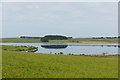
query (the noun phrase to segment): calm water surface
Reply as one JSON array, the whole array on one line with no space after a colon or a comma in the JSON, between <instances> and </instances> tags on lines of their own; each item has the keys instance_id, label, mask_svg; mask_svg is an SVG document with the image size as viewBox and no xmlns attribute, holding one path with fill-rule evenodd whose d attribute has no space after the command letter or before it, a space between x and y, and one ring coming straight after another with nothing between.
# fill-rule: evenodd
<instances>
[{"instance_id":1,"label":"calm water surface","mask_svg":"<svg viewBox=\"0 0 120 80\"><path fill-rule=\"evenodd\" d=\"M120 44L115 43L111 44L90 44L76 43L0 43L0 45L7 45L22 46L34 46L38 47L38 51L35 53L45 53L49 54L50 53L52 54L62 52L65 54L71 54L69 53L78 55L83 54L87 54L85 55L92 54L90 55L98 54L98 55L103 53L112 54L110 55L114 54L118 54L118 51L120 48L118 48L118 44L119 46Z\"/></svg>"}]
</instances>

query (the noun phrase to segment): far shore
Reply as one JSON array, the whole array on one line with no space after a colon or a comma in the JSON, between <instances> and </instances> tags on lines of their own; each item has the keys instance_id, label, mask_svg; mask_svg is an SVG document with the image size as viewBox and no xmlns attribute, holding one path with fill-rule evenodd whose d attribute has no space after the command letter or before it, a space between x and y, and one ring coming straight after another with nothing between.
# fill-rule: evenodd
<instances>
[{"instance_id":1,"label":"far shore","mask_svg":"<svg viewBox=\"0 0 120 80\"><path fill-rule=\"evenodd\" d=\"M41 42L41 40L39 39L29 39L15 38L1 38L0 44L1 43L92 43L101 44L114 43L118 43L119 40L117 39L99 39L85 38L74 38L66 40L50 40L47 42Z\"/></svg>"},{"instance_id":2,"label":"far shore","mask_svg":"<svg viewBox=\"0 0 120 80\"><path fill-rule=\"evenodd\" d=\"M62 42L63 43L89 43L102 44L106 44L111 43L113 42ZM4 42L1 41L0 43L56 43L56 42L5 42L3 41ZM62 43L61 42L57 42L58 43ZM115 42L113 43L117 43L119 42Z\"/></svg>"}]
</instances>

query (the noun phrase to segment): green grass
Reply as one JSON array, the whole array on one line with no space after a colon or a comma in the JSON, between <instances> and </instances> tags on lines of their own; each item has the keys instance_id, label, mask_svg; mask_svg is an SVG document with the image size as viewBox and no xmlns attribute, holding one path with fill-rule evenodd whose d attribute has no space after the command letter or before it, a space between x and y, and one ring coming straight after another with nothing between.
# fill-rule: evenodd
<instances>
[{"instance_id":1,"label":"green grass","mask_svg":"<svg viewBox=\"0 0 120 80\"><path fill-rule=\"evenodd\" d=\"M2 46L0 46L0 79L2 79Z\"/></svg>"},{"instance_id":2,"label":"green grass","mask_svg":"<svg viewBox=\"0 0 120 80\"><path fill-rule=\"evenodd\" d=\"M22 51L22 49L27 50L29 48L22 46L7 46L3 45L2 48L2 50L7 51L19 51L20 48Z\"/></svg>"},{"instance_id":3,"label":"green grass","mask_svg":"<svg viewBox=\"0 0 120 80\"><path fill-rule=\"evenodd\" d=\"M3 45L2 48L4 51L24 51L36 49L38 48L33 46L26 47L28 46L7 46Z\"/></svg>"},{"instance_id":4,"label":"green grass","mask_svg":"<svg viewBox=\"0 0 120 80\"><path fill-rule=\"evenodd\" d=\"M3 49L2 54L3 61L2 66L2 77L5 78L117 78L118 76L118 60L117 56L115 57L95 57L81 56L63 55L44 54L40 53L24 52L20 52L15 50L15 46L3 46L2 51ZM7 50L4 50L4 48L7 48Z\"/></svg>"},{"instance_id":5,"label":"green grass","mask_svg":"<svg viewBox=\"0 0 120 80\"><path fill-rule=\"evenodd\" d=\"M77 43L83 43L87 42L88 43L98 42L101 43L99 42L103 43L101 42L108 43L117 43L118 39L98 39L84 38L72 38L74 39L62 40L51 40L48 42L64 42Z\"/></svg>"},{"instance_id":6,"label":"green grass","mask_svg":"<svg viewBox=\"0 0 120 80\"><path fill-rule=\"evenodd\" d=\"M41 42L40 39L29 39L17 38L2 38L1 40L4 42L17 42L24 43L22 42L27 43L37 43Z\"/></svg>"},{"instance_id":7,"label":"green grass","mask_svg":"<svg viewBox=\"0 0 120 80\"><path fill-rule=\"evenodd\" d=\"M85 38L71 38L73 39L63 40L49 40L50 43L117 43L118 41L118 39L99 39ZM30 39L16 38L2 38L1 40L4 42L20 42L24 43L22 42L27 43L40 43L41 42L40 39Z\"/></svg>"}]
</instances>

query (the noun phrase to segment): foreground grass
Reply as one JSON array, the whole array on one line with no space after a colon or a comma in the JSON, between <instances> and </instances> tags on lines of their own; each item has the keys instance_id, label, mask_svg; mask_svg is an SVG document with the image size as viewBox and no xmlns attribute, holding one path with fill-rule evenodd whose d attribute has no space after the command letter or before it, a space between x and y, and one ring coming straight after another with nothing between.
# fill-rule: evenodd
<instances>
[{"instance_id":1,"label":"foreground grass","mask_svg":"<svg viewBox=\"0 0 120 80\"><path fill-rule=\"evenodd\" d=\"M85 38L71 38L73 39L63 40L49 40L50 43L117 43L118 41L118 39L99 39ZM41 42L40 39L30 39L16 38L4 38L0 39L3 40L0 42L15 42L28 43L40 43Z\"/></svg>"},{"instance_id":2,"label":"foreground grass","mask_svg":"<svg viewBox=\"0 0 120 80\"><path fill-rule=\"evenodd\" d=\"M60 55L44 54L40 53L24 52L20 52L16 50L14 51L10 51L16 46L3 46L3 53L2 51L3 56L3 60L2 71L3 69L2 76L4 78L117 78L118 76L118 58L116 57L96 57L80 56L64 55ZM4 50L4 48L7 48L7 50Z\"/></svg>"}]
</instances>

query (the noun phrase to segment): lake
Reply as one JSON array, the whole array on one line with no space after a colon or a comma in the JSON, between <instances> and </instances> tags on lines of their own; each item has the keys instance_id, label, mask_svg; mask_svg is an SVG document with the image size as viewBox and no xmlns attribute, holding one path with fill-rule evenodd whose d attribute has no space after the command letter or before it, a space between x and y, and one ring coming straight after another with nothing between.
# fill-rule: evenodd
<instances>
[{"instance_id":1,"label":"lake","mask_svg":"<svg viewBox=\"0 0 120 80\"><path fill-rule=\"evenodd\" d=\"M118 54L119 51L117 50L120 50L120 48L117 46L120 45L120 44L115 43L109 44L92 44L88 43L90 44L86 43L87 44L79 43L0 43L0 45L7 45L22 46L34 46L38 47L38 51L35 53L42 53L53 54L57 53L62 52L65 54L73 54L78 55L82 54L91 55L99 55L103 53L107 53L108 55L117 54Z\"/></svg>"}]
</instances>

